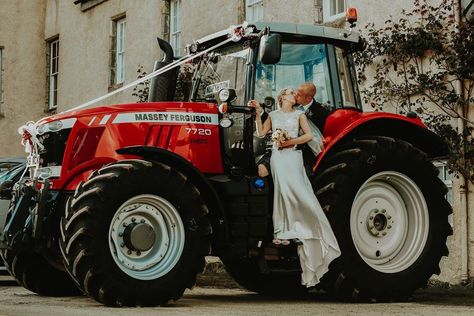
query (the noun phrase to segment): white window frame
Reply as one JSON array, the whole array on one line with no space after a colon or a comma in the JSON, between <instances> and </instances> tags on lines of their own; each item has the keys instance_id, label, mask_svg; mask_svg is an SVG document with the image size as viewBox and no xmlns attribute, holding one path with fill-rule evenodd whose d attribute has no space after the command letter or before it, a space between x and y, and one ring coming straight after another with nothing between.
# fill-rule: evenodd
<instances>
[{"instance_id":1,"label":"white window frame","mask_svg":"<svg viewBox=\"0 0 474 316\"><path fill-rule=\"evenodd\" d=\"M119 84L125 82L125 44L126 36L125 38L126 32L126 21L125 17L115 21L116 27L116 38L115 42L116 46L115 48L116 52L115 61L115 84Z\"/></svg>"},{"instance_id":2,"label":"white window frame","mask_svg":"<svg viewBox=\"0 0 474 316\"><path fill-rule=\"evenodd\" d=\"M249 22L254 22L263 21L263 0L245 0L245 6L246 20Z\"/></svg>"},{"instance_id":3,"label":"white window frame","mask_svg":"<svg viewBox=\"0 0 474 316\"><path fill-rule=\"evenodd\" d=\"M4 55L4 47L0 47L0 116L4 115L3 114L4 94L4 61L3 63Z\"/></svg>"},{"instance_id":4,"label":"white window frame","mask_svg":"<svg viewBox=\"0 0 474 316\"><path fill-rule=\"evenodd\" d=\"M433 163L438 170L439 170L439 174L438 176L444 183L447 187L448 188L448 192L446 195L448 202L452 203L452 177L449 173L446 161L440 160L442 161L436 161ZM446 176L449 174L449 178Z\"/></svg>"},{"instance_id":5,"label":"white window frame","mask_svg":"<svg viewBox=\"0 0 474 316\"><path fill-rule=\"evenodd\" d=\"M59 38L48 42L49 48L49 64L48 79L49 83L48 100L48 110L53 110L57 108L58 102L57 98L58 94L59 65Z\"/></svg>"},{"instance_id":6,"label":"white window frame","mask_svg":"<svg viewBox=\"0 0 474 316\"><path fill-rule=\"evenodd\" d=\"M344 17L347 6L347 2L348 1L344 0L344 4L341 12L335 14L331 14L331 8L334 7L336 12L342 9L338 7L338 0L323 0L323 18L324 22L330 22Z\"/></svg>"},{"instance_id":7,"label":"white window frame","mask_svg":"<svg viewBox=\"0 0 474 316\"><path fill-rule=\"evenodd\" d=\"M170 42L174 52L175 56L181 56L181 8L182 10L181 4L181 0L171 0L170 3Z\"/></svg>"}]
</instances>

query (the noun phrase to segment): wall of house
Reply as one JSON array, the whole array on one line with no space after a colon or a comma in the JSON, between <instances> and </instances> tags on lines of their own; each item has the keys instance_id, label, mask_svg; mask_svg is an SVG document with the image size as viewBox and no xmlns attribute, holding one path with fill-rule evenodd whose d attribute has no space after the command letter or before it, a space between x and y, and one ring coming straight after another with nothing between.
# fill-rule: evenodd
<instances>
[{"instance_id":1,"label":"wall of house","mask_svg":"<svg viewBox=\"0 0 474 316\"><path fill-rule=\"evenodd\" d=\"M240 24L239 17L242 13L243 8L242 3L238 0L201 0L198 2L191 0L182 0L182 11L183 17L181 21L182 23L182 37L181 41L182 49L181 55L184 55L184 49L186 44L189 44L196 40L212 33L226 29L231 25L235 25Z\"/></svg>"},{"instance_id":2,"label":"wall of house","mask_svg":"<svg viewBox=\"0 0 474 316\"><path fill-rule=\"evenodd\" d=\"M0 17L0 45L3 49L3 75L4 101L0 118L0 157L25 156L24 151L20 144L20 136L17 131L18 127L33 119L44 116L43 110L45 106L45 69L46 65L44 39L44 21L46 2L41 0L34 1L24 0L5 0L1 2Z\"/></svg>"},{"instance_id":3,"label":"wall of house","mask_svg":"<svg viewBox=\"0 0 474 316\"><path fill-rule=\"evenodd\" d=\"M106 1L86 11L82 11L80 5L74 5L73 1L47 0L45 31L44 39L48 39L59 35L60 45L58 111L68 109L107 93L110 89L110 58L112 27L112 21L123 14L126 20L125 43L125 84L135 80L137 76L137 69L141 64L148 73L152 71L154 60L162 56L155 38L161 35L161 1L151 0L141 0L139 6L135 0L122 0ZM108 104L134 102L136 98L132 96L131 89L101 102L101 104Z\"/></svg>"}]
</instances>

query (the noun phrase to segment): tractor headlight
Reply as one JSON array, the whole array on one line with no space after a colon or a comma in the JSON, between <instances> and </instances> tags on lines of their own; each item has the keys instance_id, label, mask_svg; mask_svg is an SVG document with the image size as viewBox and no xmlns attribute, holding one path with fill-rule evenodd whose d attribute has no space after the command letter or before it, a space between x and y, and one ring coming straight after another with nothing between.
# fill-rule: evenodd
<instances>
[{"instance_id":1,"label":"tractor headlight","mask_svg":"<svg viewBox=\"0 0 474 316\"><path fill-rule=\"evenodd\" d=\"M49 130L51 132L56 132L62 129L63 125L62 121L54 121L47 124L46 123L47 130Z\"/></svg>"},{"instance_id":2,"label":"tractor headlight","mask_svg":"<svg viewBox=\"0 0 474 316\"><path fill-rule=\"evenodd\" d=\"M232 119L228 117L226 117L222 118L219 122L219 125L224 128L228 128L232 126L233 125L233 121Z\"/></svg>"},{"instance_id":3,"label":"tractor headlight","mask_svg":"<svg viewBox=\"0 0 474 316\"><path fill-rule=\"evenodd\" d=\"M41 135L48 132L56 132L62 129L63 125L64 124L60 121L55 121L48 123L38 126L37 131L39 135Z\"/></svg>"},{"instance_id":4,"label":"tractor headlight","mask_svg":"<svg viewBox=\"0 0 474 316\"><path fill-rule=\"evenodd\" d=\"M236 98L236 94L234 89L228 89L224 88L219 91L219 99L223 102L228 102L233 100Z\"/></svg>"},{"instance_id":5,"label":"tractor headlight","mask_svg":"<svg viewBox=\"0 0 474 316\"><path fill-rule=\"evenodd\" d=\"M70 119L66 119L54 121L40 125L37 128L37 133L40 135L50 132L57 132L63 129L67 129L72 128L77 120L77 118L68 118Z\"/></svg>"}]
</instances>

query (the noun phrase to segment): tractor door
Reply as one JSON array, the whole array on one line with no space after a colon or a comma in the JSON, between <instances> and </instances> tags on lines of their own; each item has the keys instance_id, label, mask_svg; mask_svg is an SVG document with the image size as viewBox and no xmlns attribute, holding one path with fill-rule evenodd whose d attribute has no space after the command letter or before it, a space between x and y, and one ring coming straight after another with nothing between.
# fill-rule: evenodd
<instances>
[{"instance_id":1,"label":"tractor door","mask_svg":"<svg viewBox=\"0 0 474 316\"><path fill-rule=\"evenodd\" d=\"M197 62L193 80L194 82L190 98L191 101L215 102L217 107L219 101L218 96L219 91L223 89L233 89L236 94L236 98L232 101L232 105L243 106L250 95L250 87L247 83L248 79L248 75L252 66L250 62L253 58L253 50L247 42L244 43L238 43L210 52ZM244 141L244 137L245 113L235 112L229 115L233 122L231 127L221 128L222 135L222 151L224 154L224 162L226 167L239 165L243 166L247 164L248 160L248 154L241 148Z\"/></svg>"}]
</instances>

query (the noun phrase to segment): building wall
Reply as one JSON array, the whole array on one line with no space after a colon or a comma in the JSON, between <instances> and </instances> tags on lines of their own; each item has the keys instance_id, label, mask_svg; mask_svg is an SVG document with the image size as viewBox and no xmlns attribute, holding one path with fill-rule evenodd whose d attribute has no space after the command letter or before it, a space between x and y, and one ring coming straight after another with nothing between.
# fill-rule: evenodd
<instances>
[{"instance_id":1,"label":"building wall","mask_svg":"<svg viewBox=\"0 0 474 316\"><path fill-rule=\"evenodd\" d=\"M4 97L3 114L0 118L0 157L24 156L23 148L19 145L20 141L20 136L17 131L18 127L28 121L40 118L45 115L43 111L45 103L45 70L44 21L46 2L41 0L34 1L26 0L2 0L0 7L0 47L4 47L3 66L4 70L3 77Z\"/></svg>"},{"instance_id":2,"label":"building wall","mask_svg":"<svg viewBox=\"0 0 474 316\"><path fill-rule=\"evenodd\" d=\"M184 55L184 46L202 37L227 28L231 25L237 25L243 21L239 21L239 16L241 16L243 8L241 1L237 0L201 0L197 2L193 0L182 0L182 11L183 15L182 22L182 51L180 55Z\"/></svg>"},{"instance_id":3,"label":"building wall","mask_svg":"<svg viewBox=\"0 0 474 316\"><path fill-rule=\"evenodd\" d=\"M135 0L122 0L106 1L84 12L80 9L80 5L74 5L73 1L53 0L47 0L45 31L44 39L59 36L60 47L58 107L59 111L68 109L107 93L109 89L110 68L109 70L112 27L112 19L125 13L126 20L125 51L125 84L135 80L137 76L137 69L141 64L148 73L152 71L154 60L159 58L161 54L155 37L161 36L161 1L153 0L141 0L139 6ZM130 89L114 97L105 100L100 104L109 104L135 102L136 98L132 96L132 90Z\"/></svg>"},{"instance_id":4,"label":"building wall","mask_svg":"<svg viewBox=\"0 0 474 316\"><path fill-rule=\"evenodd\" d=\"M290 23L305 24L314 24L318 17L318 13L315 9L315 1L313 0L300 1L296 0L285 1L275 0L264 0L264 4L263 21L274 21Z\"/></svg>"}]
</instances>

